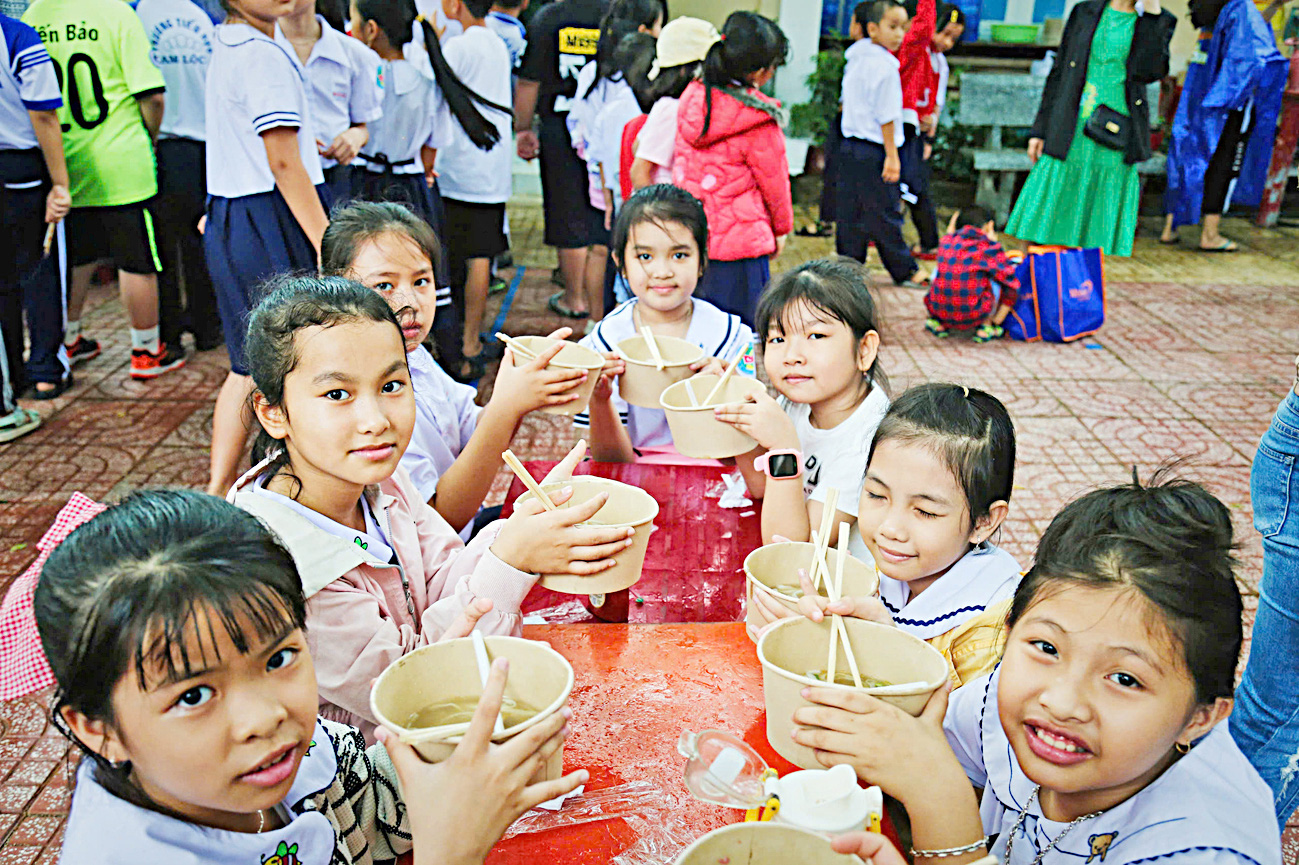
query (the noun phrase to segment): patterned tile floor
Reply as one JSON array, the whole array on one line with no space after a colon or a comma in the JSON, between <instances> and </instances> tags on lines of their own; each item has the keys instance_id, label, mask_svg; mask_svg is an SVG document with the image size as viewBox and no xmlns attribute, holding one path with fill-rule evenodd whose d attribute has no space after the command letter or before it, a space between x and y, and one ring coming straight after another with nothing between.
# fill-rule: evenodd
<instances>
[{"instance_id":1,"label":"patterned tile floor","mask_svg":"<svg viewBox=\"0 0 1299 865\"><path fill-rule=\"evenodd\" d=\"M1096 338L1065 346L1001 343L979 346L958 338L940 344L925 333L920 292L881 286L879 295L886 318L883 356L896 389L925 380L953 380L985 388L1005 400L1017 422L1020 464L1004 545L1027 564L1040 533L1060 505L1084 489L1128 477L1134 465L1145 474L1167 459L1185 458L1183 472L1206 483L1232 507L1242 542L1240 583L1252 596L1261 572L1261 547L1250 523L1248 473L1255 446L1293 378L1293 356L1299 349L1299 231L1261 231L1238 219L1223 226L1244 248L1235 256L1208 256L1153 243L1154 222L1147 221L1134 258L1108 261L1108 323ZM205 482L212 401L226 371L223 349L195 356L184 370L148 384L128 379L126 325L114 292L97 289L84 323L87 332L104 343L104 354L77 371L77 386L53 403L32 403L48 420L38 432L0 449L0 591L35 558L35 542L73 490L104 500L150 484L200 486ZM60 843L72 766L65 742L46 720L45 694L0 705L0 865L55 862ZM514 334L546 332L562 323L544 310L554 252L542 246L539 207L525 202L511 209L517 261L527 267L505 327ZM523 459L558 456L575 440L565 421L534 415L523 426L513 448ZM784 266L830 253L828 241L793 239ZM1286 834L1286 861L1299 863L1299 821ZM508 477L500 474L492 500L503 498ZM1257 603L1247 598L1247 625Z\"/></svg>"}]
</instances>

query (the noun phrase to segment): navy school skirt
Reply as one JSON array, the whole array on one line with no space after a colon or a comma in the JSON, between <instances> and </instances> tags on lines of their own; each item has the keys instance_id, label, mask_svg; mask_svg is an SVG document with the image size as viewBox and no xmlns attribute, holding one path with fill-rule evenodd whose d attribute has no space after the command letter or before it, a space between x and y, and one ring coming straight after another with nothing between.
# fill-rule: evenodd
<instances>
[{"instance_id":1,"label":"navy school skirt","mask_svg":"<svg viewBox=\"0 0 1299 865\"><path fill-rule=\"evenodd\" d=\"M242 355L249 315L263 295L264 283L273 276L301 271L316 273L318 268L317 253L277 189L269 192L234 198L209 196L203 241L205 256L215 292L232 371L241 375L249 374ZM315 189L328 212L330 195L322 183Z\"/></svg>"},{"instance_id":2,"label":"navy school skirt","mask_svg":"<svg viewBox=\"0 0 1299 865\"><path fill-rule=\"evenodd\" d=\"M745 324L753 328L757 301L770 279L770 261L765 255L761 257L727 261L709 259L707 268L697 287L695 294L729 313L738 315Z\"/></svg>"}]
</instances>

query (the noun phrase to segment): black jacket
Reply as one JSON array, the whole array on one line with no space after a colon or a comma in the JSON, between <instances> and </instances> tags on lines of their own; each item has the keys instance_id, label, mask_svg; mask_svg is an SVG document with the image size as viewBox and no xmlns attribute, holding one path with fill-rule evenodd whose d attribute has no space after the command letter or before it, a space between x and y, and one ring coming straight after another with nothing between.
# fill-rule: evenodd
<instances>
[{"instance_id":1,"label":"black jacket","mask_svg":"<svg viewBox=\"0 0 1299 865\"><path fill-rule=\"evenodd\" d=\"M1072 8L1053 67L1047 79L1039 109L1031 131L1032 137L1044 139L1044 153L1063 161L1067 156L1075 131L1093 38L1100 18L1110 0L1083 0ZM1164 9L1158 16L1145 14L1138 17L1126 65L1127 75L1125 84L1127 113L1132 119L1130 136L1125 148L1125 163L1132 164L1151 158L1149 107L1147 103L1147 85L1163 78L1169 72L1169 46L1178 19L1170 12Z\"/></svg>"}]
</instances>

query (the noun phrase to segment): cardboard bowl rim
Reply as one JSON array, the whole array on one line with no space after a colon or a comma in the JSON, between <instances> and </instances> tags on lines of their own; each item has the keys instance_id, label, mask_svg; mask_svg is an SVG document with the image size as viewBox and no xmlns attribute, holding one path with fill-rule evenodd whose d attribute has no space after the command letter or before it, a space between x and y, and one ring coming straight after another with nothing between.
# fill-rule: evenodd
<instances>
[{"instance_id":1,"label":"cardboard bowl rim","mask_svg":"<svg viewBox=\"0 0 1299 865\"><path fill-rule=\"evenodd\" d=\"M710 411L722 405L738 404L734 402L728 403L719 403L708 406L683 406L669 405L666 401L666 397L669 391L679 388L683 390L687 382L691 381L693 377L675 383L665 388L659 398L660 406L665 412L672 412L691 413L705 411ZM759 388L765 391L766 387L757 378L751 378L747 376L733 377L731 382L740 381L753 382Z\"/></svg>"},{"instance_id":2,"label":"cardboard bowl rim","mask_svg":"<svg viewBox=\"0 0 1299 865\"><path fill-rule=\"evenodd\" d=\"M599 527L638 527L652 522L659 514L661 509L656 499L642 488L611 479L590 475L575 475L566 481L555 481L538 485L546 492L561 489L565 486L577 483L592 483L598 485L616 484L635 491L645 496L653 506L653 512L646 518L633 522L607 523L599 523ZM530 491L525 491L515 502L534 496Z\"/></svg>"},{"instance_id":3,"label":"cardboard bowl rim","mask_svg":"<svg viewBox=\"0 0 1299 865\"><path fill-rule=\"evenodd\" d=\"M529 644L539 647L562 662L567 672L566 681L559 696L535 715L492 736L493 741L504 741L524 731L560 709L568 700L575 685L575 674L571 663L547 642L506 635L484 635L487 641L500 640ZM385 678L403 661L419 653L433 650L442 645L450 645L461 641L472 642L472 638L464 637L419 647L395 660L380 674L371 690L370 707L380 725L385 727L395 734L414 733L426 728L412 728L397 724L389 720L378 707L375 696ZM459 743L463 736L455 736L437 741L452 745Z\"/></svg>"},{"instance_id":4,"label":"cardboard bowl rim","mask_svg":"<svg viewBox=\"0 0 1299 865\"><path fill-rule=\"evenodd\" d=\"M946 660L931 646L913 635L879 623L856 619L856 625L867 626L871 628L888 628L916 641L935 653L944 663L944 674L936 682L919 684L914 688L898 691L896 685L881 686L877 688L858 688L853 685L845 685L834 682L822 682L805 675L794 673L770 661L766 656L765 645L767 639L781 628L791 626L807 620L800 616L786 619L771 626L761 636L757 645L757 656L764 671L768 670L790 681L813 687L826 687L870 694L883 691L883 697L897 697L916 696L932 692L942 685L949 677Z\"/></svg>"},{"instance_id":5,"label":"cardboard bowl rim","mask_svg":"<svg viewBox=\"0 0 1299 865\"><path fill-rule=\"evenodd\" d=\"M579 343L566 340L553 340L549 337L537 335L528 335L530 336L515 337L516 340L524 341L529 340L537 340L557 342L563 342L599 358L598 362L593 362L586 364L581 364L553 359L546 366L566 369L580 369L588 371L599 368L603 368L606 359L593 349Z\"/></svg>"},{"instance_id":6,"label":"cardboard bowl rim","mask_svg":"<svg viewBox=\"0 0 1299 865\"><path fill-rule=\"evenodd\" d=\"M768 821L764 822L745 822L735 823L712 830L697 838L683 850L673 861L673 865L680 865L715 837L749 832L764 833L797 834L805 837L808 842L814 842L829 847L830 840L823 834L788 823ZM855 859L849 854L838 854L848 861Z\"/></svg>"},{"instance_id":7,"label":"cardboard bowl rim","mask_svg":"<svg viewBox=\"0 0 1299 865\"><path fill-rule=\"evenodd\" d=\"M759 546L747 554L742 565L746 580L753 584L755 588L763 590L776 597L796 603L798 599L777 591L754 576L749 566L750 559L761 551L770 547L787 546L805 546L816 547L812 542L785 541ZM858 562L868 569L872 566L850 554L846 558ZM875 572L875 587L878 591L879 581L879 573ZM835 549L831 547L827 551Z\"/></svg>"},{"instance_id":8,"label":"cardboard bowl rim","mask_svg":"<svg viewBox=\"0 0 1299 865\"><path fill-rule=\"evenodd\" d=\"M690 360L684 361L664 361L665 368L688 366L704 358L705 354L704 350L690 341L675 337L655 335L656 341L673 341L689 346L698 352L697 356ZM632 357L622 348L623 344L635 339L644 341L640 335L634 335L619 342L616 346L618 353L626 363L641 367L649 367L657 371L657 366L653 360L638 360Z\"/></svg>"}]
</instances>

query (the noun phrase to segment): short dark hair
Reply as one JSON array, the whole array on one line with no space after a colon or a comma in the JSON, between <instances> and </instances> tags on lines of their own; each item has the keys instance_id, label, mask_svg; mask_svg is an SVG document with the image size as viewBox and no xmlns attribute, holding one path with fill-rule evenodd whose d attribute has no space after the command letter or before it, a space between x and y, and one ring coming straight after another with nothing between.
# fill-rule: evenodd
<instances>
[{"instance_id":1,"label":"short dark hair","mask_svg":"<svg viewBox=\"0 0 1299 865\"><path fill-rule=\"evenodd\" d=\"M1199 484L1173 476L1173 467L1165 466L1143 486L1134 468L1132 482L1091 492L1066 505L1049 524L1039 543L1033 566L1018 586L1007 621L1011 628L1043 594L1071 586L1132 588L1150 604L1158 619L1181 652L1196 689L1197 702L1204 704L1232 696L1242 640L1242 601L1234 576L1233 527L1227 507Z\"/></svg>"},{"instance_id":2,"label":"short dark hair","mask_svg":"<svg viewBox=\"0 0 1299 865\"><path fill-rule=\"evenodd\" d=\"M937 9L936 28L939 32L950 24L955 24L963 27L966 26L966 16L964 11L958 6L950 2L944 3Z\"/></svg>"},{"instance_id":3,"label":"short dark hair","mask_svg":"<svg viewBox=\"0 0 1299 865\"><path fill-rule=\"evenodd\" d=\"M701 268L706 268L708 252L708 223L703 204L689 192L671 184L655 184L636 191L625 203L620 210L611 235L610 252L619 271L626 272L625 250L633 227L646 221L661 225L668 222L676 222L687 228L698 246Z\"/></svg>"},{"instance_id":4,"label":"short dark hair","mask_svg":"<svg viewBox=\"0 0 1299 865\"><path fill-rule=\"evenodd\" d=\"M905 5L897 0L863 0L854 8L854 18L865 33L869 23L879 24L887 12L893 8L902 8L906 10Z\"/></svg>"},{"instance_id":5,"label":"short dark hair","mask_svg":"<svg viewBox=\"0 0 1299 865\"><path fill-rule=\"evenodd\" d=\"M485 18L491 10L493 4L493 0L461 0L474 18L479 19Z\"/></svg>"},{"instance_id":6,"label":"short dark hair","mask_svg":"<svg viewBox=\"0 0 1299 865\"><path fill-rule=\"evenodd\" d=\"M761 343L765 345L771 333L784 334L784 316L797 304L804 303L817 312L849 327L857 344L870 331L881 332L881 318L860 263L846 258L811 260L782 274L772 281L759 297L755 317ZM865 376L870 384L879 384L887 393L888 381L878 355Z\"/></svg>"},{"instance_id":7,"label":"short dark hair","mask_svg":"<svg viewBox=\"0 0 1299 865\"><path fill-rule=\"evenodd\" d=\"M908 389L893 402L876 430L868 451L867 466L880 444L887 441L923 444L934 452L954 475L965 496L972 527L989 514L991 505L998 501L1009 501L1013 487L1016 446L1014 426L1007 410L1000 400L985 391L947 383L928 383Z\"/></svg>"},{"instance_id":8,"label":"short dark hair","mask_svg":"<svg viewBox=\"0 0 1299 865\"><path fill-rule=\"evenodd\" d=\"M300 579L292 557L256 517L219 498L188 490L149 490L134 493L76 529L55 549L43 567L32 602L43 649L57 683L52 709L53 724L95 761L95 780L120 798L151 810L170 812L155 803L131 780L131 766L115 765L77 740L61 718L64 707L111 725L115 722L111 696L118 682L134 667L142 688L154 666L186 676L205 660L187 655L186 640L197 632L204 640L213 628L223 627L239 652L245 653L253 647L253 635L243 632L240 620L246 620L264 642L295 628L305 628L306 614Z\"/></svg>"},{"instance_id":9,"label":"short dark hair","mask_svg":"<svg viewBox=\"0 0 1299 865\"><path fill-rule=\"evenodd\" d=\"M973 226L981 229L989 222L994 222L994 217L990 210L980 205L974 204L961 207L957 212L955 225L957 229L969 226Z\"/></svg>"}]
</instances>

